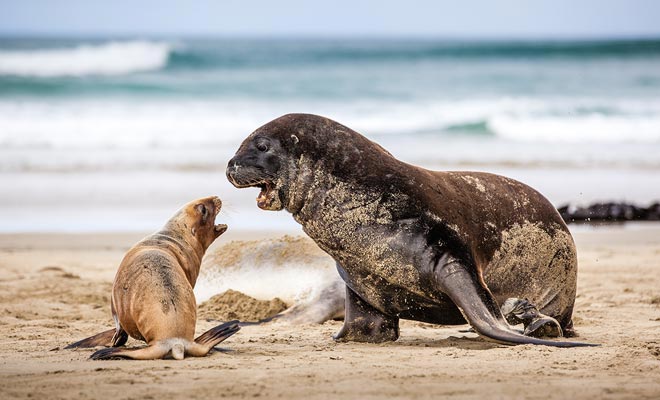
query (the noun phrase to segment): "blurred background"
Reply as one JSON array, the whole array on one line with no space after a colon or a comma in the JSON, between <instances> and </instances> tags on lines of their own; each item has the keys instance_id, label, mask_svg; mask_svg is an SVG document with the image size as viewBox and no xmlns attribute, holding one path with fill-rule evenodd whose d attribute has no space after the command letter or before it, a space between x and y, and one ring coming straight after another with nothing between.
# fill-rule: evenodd
<instances>
[{"instance_id":1,"label":"blurred background","mask_svg":"<svg viewBox=\"0 0 660 400\"><path fill-rule=\"evenodd\" d=\"M183 202L215 193L226 201L221 219L237 230L299 230L288 213L264 213L255 206L258 189L235 190L224 178L224 167L243 139L256 128L287 112L318 113L336 120L377 141L401 160L434 169L481 170L504 174L533 185L558 206L565 203L586 204L595 201L628 201L645 205L660 196L660 3L649 1L469 1L459 2L421 1L397 2L341 0L322 4L299 1L260 2L172 1L0 1L0 232L155 231Z\"/></svg>"}]
</instances>

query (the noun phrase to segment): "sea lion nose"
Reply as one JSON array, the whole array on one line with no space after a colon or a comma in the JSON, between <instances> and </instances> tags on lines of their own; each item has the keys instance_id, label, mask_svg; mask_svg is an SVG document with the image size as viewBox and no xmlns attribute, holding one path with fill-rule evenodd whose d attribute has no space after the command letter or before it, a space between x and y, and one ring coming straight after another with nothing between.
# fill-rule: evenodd
<instances>
[{"instance_id":1,"label":"sea lion nose","mask_svg":"<svg viewBox=\"0 0 660 400\"><path fill-rule=\"evenodd\" d=\"M235 156L231 159L230 159L227 165L227 171L234 171L237 169L237 165L236 156Z\"/></svg>"},{"instance_id":2,"label":"sea lion nose","mask_svg":"<svg viewBox=\"0 0 660 400\"><path fill-rule=\"evenodd\" d=\"M226 176L229 181L233 183L234 183L233 175L234 175L237 170L237 166L236 163L235 158L234 156L228 163L226 170Z\"/></svg>"},{"instance_id":3,"label":"sea lion nose","mask_svg":"<svg viewBox=\"0 0 660 400\"><path fill-rule=\"evenodd\" d=\"M233 159L230 159L227 165L226 170L228 174L231 171L235 170L236 162L235 163L235 158L231 158Z\"/></svg>"},{"instance_id":4,"label":"sea lion nose","mask_svg":"<svg viewBox=\"0 0 660 400\"><path fill-rule=\"evenodd\" d=\"M216 211L219 211L222 207L222 202L220 198L216 196L216 197L213 198L214 205L216 209Z\"/></svg>"}]
</instances>

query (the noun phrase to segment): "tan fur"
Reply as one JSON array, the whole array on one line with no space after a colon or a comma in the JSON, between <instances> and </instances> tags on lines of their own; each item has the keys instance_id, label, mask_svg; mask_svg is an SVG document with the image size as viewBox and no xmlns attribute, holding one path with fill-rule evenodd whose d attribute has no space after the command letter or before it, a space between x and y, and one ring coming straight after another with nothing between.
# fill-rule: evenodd
<instances>
[{"instance_id":1,"label":"tan fur","mask_svg":"<svg viewBox=\"0 0 660 400\"><path fill-rule=\"evenodd\" d=\"M113 317L117 323L115 337L109 345L116 346L118 337L126 332L130 337L147 342L150 347L134 350L101 350L91 357L97 359L118 357L140 359L162 358L170 354L173 358L180 359L186 354L194 356L204 356L215 345L239 329L233 326L222 332L227 336L201 344L194 341L197 306L193 291L198 276L202 258L209 245L226 230L226 225L213 225L222 203L218 197L208 197L188 203L171 218L161 230L145 238L129 250L120 264L113 285L111 304Z\"/></svg>"}]
</instances>

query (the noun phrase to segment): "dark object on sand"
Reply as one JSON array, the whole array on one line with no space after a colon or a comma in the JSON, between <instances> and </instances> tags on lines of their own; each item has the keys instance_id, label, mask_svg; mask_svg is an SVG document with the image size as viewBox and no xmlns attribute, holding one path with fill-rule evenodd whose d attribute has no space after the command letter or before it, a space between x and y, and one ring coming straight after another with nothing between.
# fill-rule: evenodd
<instances>
[{"instance_id":1,"label":"dark object on sand","mask_svg":"<svg viewBox=\"0 0 660 400\"><path fill-rule=\"evenodd\" d=\"M623 203L607 202L605 203L594 203L588 206L576 206L568 204L558 208L559 213L566 223L583 222L608 222L631 221L660 221L660 203L656 202L645 208L629 203Z\"/></svg>"}]
</instances>

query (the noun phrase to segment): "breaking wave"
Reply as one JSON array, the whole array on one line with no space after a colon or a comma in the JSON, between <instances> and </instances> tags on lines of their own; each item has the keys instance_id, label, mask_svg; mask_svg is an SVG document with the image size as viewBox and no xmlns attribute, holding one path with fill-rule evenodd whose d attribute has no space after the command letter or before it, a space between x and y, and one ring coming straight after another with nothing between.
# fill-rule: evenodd
<instances>
[{"instance_id":1,"label":"breaking wave","mask_svg":"<svg viewBox=\"0 0 660 400\"><path fill-rule=\"evenodd\" d=\"M0 75L6 75L26 77L77 77L93 75L113 76L160 69L166 67L172 46L166 43L137 40L139 41L109 42L92 45L86 44L68 48L44 48L29 50L6 50L0 51Z\"/></svg>"}]
</instances>

